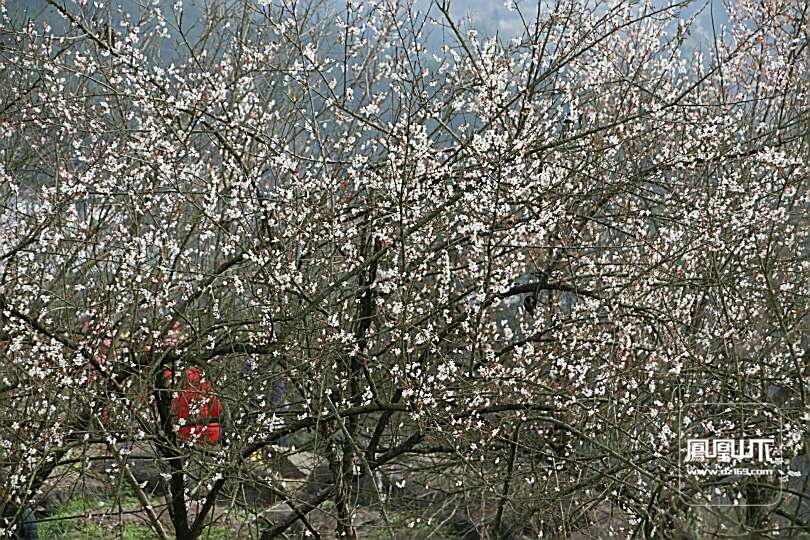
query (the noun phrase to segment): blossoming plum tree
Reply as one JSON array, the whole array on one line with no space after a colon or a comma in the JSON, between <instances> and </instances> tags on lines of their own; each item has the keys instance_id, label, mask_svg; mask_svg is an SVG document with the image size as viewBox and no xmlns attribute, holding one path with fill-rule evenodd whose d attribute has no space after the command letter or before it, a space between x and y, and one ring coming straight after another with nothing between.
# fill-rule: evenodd
<instances>
[{"instance_id":1,"label":"blossoming plum tree","mask_svg":"<svg viewBox=\"0 0 810 540\"><path fill-rule=\"evenodd\" d=\"M808 530L807 491L784 487L779 504L729 520L701 518L672 486L678 459L678 403L737 401L772 403L782 408L784 457L806 455L808 352L808 61L807 4L798 0L739 1L729 8L729 25L691 53L683 45L696 27L691 3L558 1L514 8L521 31L509 40L457 20L444 2L349 1L342 7L292 0L211 5L197 22L185 16L183 3L144 2L137 9L73 0L48 0L60 24L24 21L3 10L0 72L0 279L4 492L22 509L62 465L86 459L88 447L103 447L116 464L108 473L131 485L158 536L166 537L165 512L178 539L198 538L231 481L263 484L292 512L261 524L263 538L274 538L299 525L307 535L322 534L307 516L326 499L333 500L337 535L357 538L355 516L362 479L374 478L372 490L386 526L394 526L385 511L409 503L410 516L437 530L459 520L482 537L568 536L601 527L619 536L667 537L690 529L702 538L730 530ZM184 436L171 404L177 388L164 375L192 369L214 381L224 417L221 445L200 445ZM328 464L330 480L309 491L253 474L249 457L267 449L279 453L307 450ZM151 501L127 465L132 444L151 446L168 482L164 508ZM739 496L707 481L685 489L756 502L781 485L761 481ZM284 380L284 409L268 396ZM296 449L277 446L284 436Z\"/></svg>"}]
</instances>

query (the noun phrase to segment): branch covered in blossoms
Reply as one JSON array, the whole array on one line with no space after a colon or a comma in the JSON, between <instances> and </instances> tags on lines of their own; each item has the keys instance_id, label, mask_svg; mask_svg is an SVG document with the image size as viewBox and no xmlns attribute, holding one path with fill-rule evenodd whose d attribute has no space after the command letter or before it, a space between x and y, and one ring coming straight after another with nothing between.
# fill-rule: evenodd
<instances>
[{"instance_id":1,"label":"branch covered in blossoms","mask_svg":"<svg viewBox=\"0 0 810 540\"><path fill-rule=\"evenodd\" d=\"M810 259L808 255L808 5L798 0L739 1L728 7L728 23L697 47L704 7L691 2L508 2L514 35L493 34L457 17L447 2L318 1L213 2L195 17L189 4L48 1L51 23L26 19L0 5L0 309L1 495L17 509L8 524L42 494L51 476L94 452L113 461L106 477L132 485L157 534L199 539L224 502L254 516L262 538L323 534L312 517L328 498L337 536L358 538L357 507L373 505L390 532L395 513L436 532L451 525L484 538L562 537L608 530L617 537L669 538L689 530L702 539L741 530L808 532L808 491L773 479L746 480L740 490L707 478L678 483L683 406L698 403L765 403L780 408L781 457L794 465L807 459ZM702 494L759 505L779 491L780 501L727 522L703 517L688 501ZM165 481L161 503L149 498L127 463L130 451L148 448ZM317 464L303 488L257 470L259 464L303 455ZM290 511L270 519L236 486L259 486ZM763 433L775 430L778 418L764 414L744 426ZM709 408L688 420L709 430L720 421Z\"/></svg>"}]
</instances>

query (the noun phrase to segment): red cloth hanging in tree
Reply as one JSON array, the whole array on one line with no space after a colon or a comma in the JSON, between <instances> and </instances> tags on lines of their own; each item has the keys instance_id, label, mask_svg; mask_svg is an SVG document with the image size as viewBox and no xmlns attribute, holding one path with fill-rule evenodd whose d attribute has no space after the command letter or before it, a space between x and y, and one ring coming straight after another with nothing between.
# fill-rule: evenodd
<instances>
[{"instance_id":1,"label":"red cloth hanging in tree","mask_svg":"<svg viewBox=\"0 0 810 540\"><path fill-rule=\"evenodd\" d=\"M178 431L178 439L211 444L216 443L221 436L221 427L222 405L213 385L205 379L203 371L198 367L191 367L185 371L181 384L177 389L177 393L172 402L172 413L176 420L183 420ZM168 369L163 372L168 381L172 379L172 371Z\"/></svg>"}]
</instances>

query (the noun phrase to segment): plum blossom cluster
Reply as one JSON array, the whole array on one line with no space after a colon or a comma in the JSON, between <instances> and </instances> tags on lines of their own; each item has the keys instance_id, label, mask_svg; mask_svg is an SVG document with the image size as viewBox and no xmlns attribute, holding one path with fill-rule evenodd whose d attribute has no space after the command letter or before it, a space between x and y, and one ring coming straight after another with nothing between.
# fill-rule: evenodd
<instances>
[{"instance_id":1,"label":"plum blossom cluster","mask_svg":"<svg viewBox=\"0 0 810 540\"><path fill-rule=\"evenodd\" d=\"M121 448L135 443L152 448L167 485L165 505L177 538L198 538L229 480L269 487L279 500L298 501L295 516L266 524L263 539L283 533L326 499L333 500L338 535L356 537L354 479L412 472L414 484L432 485L414 507L430 516L460 506L481 534L563 535L578 531L614 530L617 536L671 536L693 513L668 480L678 461L678 404L742 399L776 404L786 415L785 457L806 456L809 261L808 55L806 10L799 1L736 2L706 48L684 45L701 33L688 3L544 1L530 15L521 1L507 4L520 32L509 40L458 20L444 3L346 2L345 10L314 2L242 2L233 15L212 8L196 26L182 15L192 6L145 3L134 11L99 3L48 0L54 24L23 21L2 6L0 37L0 400L9 412L0 424L1 493L21 507L38 498L52 473L94 447L117 459L109 477L131 481ZM322 489L299 492L247 465L264 451L310 453L328 465L331 481ZM740 528L798 530L805 521L785 509L808 504L795 489L776 508L748 514ZM187 436L202 419L222 429L207 444ZM751 505L767 495L753 488L745 496ZM177 405L192 390L202 396ZM245 509L254 501L230 497Z\"/></svg>"}]
</instances>

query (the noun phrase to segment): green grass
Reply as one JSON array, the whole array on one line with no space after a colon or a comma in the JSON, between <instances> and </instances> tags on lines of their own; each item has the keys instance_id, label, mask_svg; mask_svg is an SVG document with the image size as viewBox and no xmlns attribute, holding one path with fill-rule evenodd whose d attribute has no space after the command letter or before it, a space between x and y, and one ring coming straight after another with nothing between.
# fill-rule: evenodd
<instances>
[{"instance_id":1,"label":"green grass","mask_svg":"<svg viewBox=\"0 0 810 540\"><path fill-rule=\"evenodd\" d=\"M130 525L125 527L120 538L123 540L150 540L159 538L149 527L136 525ZM200 537L201 540L231 540L233 537L233 533L227 529L222 527L209 527L204 530ZM119 538L117 535L102 537L105 539Z\"/></svg>"},{"instance_id":2,"label":"green grass","mask_svg":"<svg viewBox=\"0 0 810 540\"><path fill-rule=\"evenodd\" d=\"M37 525L38 531L38 536L42 538L77 538L74 533L76 532L77 525L81 524L82 533L85 535L81 538L99 538L102 532L101 527L91 523L84 523L84 515L91 509L95 510L98 507L93 507L92 502L79 498L75 498L70 500L54 515L39 521Z\"/></svg>"},{"instance_id":3,"label":"green grass","mask_svg":"<svg viewBox=\"0 0 810 540\"><path fill-rule=\"evenodd\" d=\"M106 502L102 505L98 499L85 499L80 497L71 499L55 514L39 520L37 525L39 537L45 539L78 540L112 540L121 538L125 540L151 540L158 537L147 527L135 524L125 524L122 529L115 530L92 521L97 515L109 511L111 504L119 505L116 501ZM122 507L132 507L137 505L137 501L125 496L120 502ZM92 512L93 518L87 516Z\"/></svg>"},{"instance_id":4,"label":"green grass","mask_svg":"<svg viewBox=\"0 0 810 540\"><path fill-rule=\"evenodd\" d=\"M136 525L125 526L120 538L123 540L151 540L159 537L148 527Z\"/></svg>"},{"instance_id":5,"label":"green grass","mask_svg":"<svg viewBox=\"0 0 810 540\"><path fill-rule=\"evenodd\" d=\"M434 532L435 526L429 525L423 521L416 523L414 517L404 513L396 512L389 512L388 515L390 525L390 529L386 527L381 520L379 528L365 532L365 540L385 540L400 539L419 537L426 537L432 533L431 538L438 540L449 540L455 538L450 531L441 528Z\"/></svg>"},{"instance_id":6,"label":"green grass","mask_svg":"<svg viewBox=\"0 0 810 540\"><path fill-rule=\"evenodd\" d=\"M233 533L229 529L222 527L210 527L204 530L200 538L204 540L228 540L233 538Z\"/></svg>"},{"instance_id":7,"label":"green grass","mask_svg":"<svg viewBox=\"0 0 810 540\"><path fill-rule=\"evenodd\" d=\"M97 515L110 511L110 505L113 504L112 515L115 515L115 510L118 506L118 501L104 501L102 506L99 500L95 499L73 498L68 501L56 514L40 520L37 525L39 537L43 539L56 540L152 540L159 538L150 527L141 524L127 523L120 526L105 526L93 521ZM204 540L229 540L234 536L226 527L208 527L203 532L200 538ZM122 508L130 508L139 507L138 501L131 497L123 497L120 502ZM93 518L86 517L92 512Z\"/></svg>"}]
</instances>

